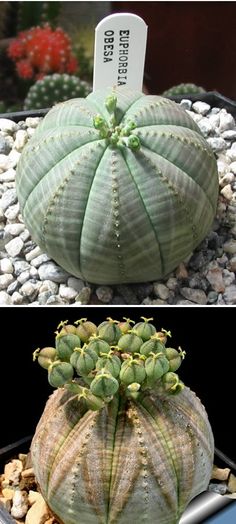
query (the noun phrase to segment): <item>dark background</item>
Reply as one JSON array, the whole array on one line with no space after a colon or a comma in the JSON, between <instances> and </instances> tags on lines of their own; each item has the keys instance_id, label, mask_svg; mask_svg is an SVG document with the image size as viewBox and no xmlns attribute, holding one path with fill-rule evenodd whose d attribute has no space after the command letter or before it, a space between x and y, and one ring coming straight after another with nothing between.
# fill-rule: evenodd
<instances>
[{"instance_id":1,"label":"dark background","mask_svg":"<svg viewBox=\"0 0 236 524\"><path fill-rule=\"evenodd\" d=\"M146 1L136 2L131 1L125 2L111 2L111 12L129 12L141 16L148 25L148 36L145 73L145 83L151 93L158 94L170 87L183 82L193 82L203 87L208 91L216 90L226 96L236 99L236 69L235 65L236 49L236 2L201 1L153 2Z\"/></svg>"},{"instance_id":2,"label":"dark background","mask_svg":"<svg viewBox=\"0 0 236 524\"><path fill-rule=\"evenodd\" d=\"M222 307L157 307L153 308L148 306L140 307L52 307L35 307L4 307L0 309L2 341L1 346L1 415L0 448L32 433L43 410L45 402L52 389L48 384L46 372L32 361L32 353L37 347L54 346L54 333L60 320L68 319L71 324L79 318L86 317L98 324L108 316L120 320L124 315L138 322L141 315L154 318L154 322L158 329L165 328L173 333L168 345L174 347L181 346L187 353L179 372L181 379L195 391L206 407L215 437L215 445L233 460L236 460L236 432L234 416L235 410L235 383L236 365L234 323L235 308L230 306Z\"/></svg>"}]
</instances>

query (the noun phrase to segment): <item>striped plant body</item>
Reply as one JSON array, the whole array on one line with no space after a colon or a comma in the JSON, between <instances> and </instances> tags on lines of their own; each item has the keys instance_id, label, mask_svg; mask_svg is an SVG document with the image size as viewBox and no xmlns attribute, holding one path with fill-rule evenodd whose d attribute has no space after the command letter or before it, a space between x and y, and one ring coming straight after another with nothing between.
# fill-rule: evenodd
<instances>
[{"instance_id":1,"label":"striped plant body","mask_svg":"<svg viewBox=\"0 0 236 524\"><path fill-rule=\"evenodd\" d=\"M116 87L93 92L84 99L74 99L54 106L42 121L21 156L17 170L16 182L19 201L24 220L34 239L42 249L67 271L88 281L100 284L110 284L149 281L161 278L169 273L192 252L209 231L215 214L218 194L218 177L215 157L196 124L188 114L173 101L160 97L131 91L123 87Z\"/></svg>"},{"instance_id":2,"label":"striped plant body","mask_svg":"<svg viewBox=\"0 0 236 524\"><path fill-rule=\"evenodd\" d=\"M214 448L213 436L206 412L200 401L193 392L180 381L178 375L168 370L168 350L163 343L162 352L144 355L140 353L124 352L117 346L110 345L110 354L103 353L102 349L93 355L88 343L81 348L74 348L74 353L79 352L85 357L94 358L94 371L88 370L81 375L75 367L73 380L67 375L68 362L61 360L52 348L44 348L33 353L42 367L47 368L50 384L55 379L54 387L60 386L49 399L36 429L31 448L34 471L44 498L59 522L63 524L128 524L133 521L139 524L149 524L154 521L160 524L177 524L189 501L207 488L211 476ZM155 366L151 377L150 359L155 363L166 360L167 365L161 377ZM128 365L136 374L136 382L127 381L125 371ZM120 363L119 370L106 367L106 360ZM96 334L91 335L91 340L99 339L100 325ZM57 339L66 336L63 329L57 335ZM110 317L106 323L108 329L113 321ZM179 353L182 359L186 353L179 349ZM74 359L72 355L71 361L73 373ZM60 375L54 375L55 370L60 370ZM143 319L145 325L152 319ZM105 365L101 370L101 360ZM115 381L119 387L114 389ZM47 365L45 358L48 353Z\"/></svg>"}]
</instances>

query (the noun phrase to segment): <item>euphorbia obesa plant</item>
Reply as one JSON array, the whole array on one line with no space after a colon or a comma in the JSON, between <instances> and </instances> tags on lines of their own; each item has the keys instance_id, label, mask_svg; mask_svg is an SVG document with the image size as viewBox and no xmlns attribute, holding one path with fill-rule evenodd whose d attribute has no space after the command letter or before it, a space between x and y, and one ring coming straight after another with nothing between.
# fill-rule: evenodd
<instances>
[{"instance_id":1,"label":"euphorbia obesa plant","mask_svg":"<svg viewBox=\"0 0 236 524\"><path fill-rule=\"evenodd\" d=\"M194 393L182 383L176 373L186 352L167 347L168 332L164 330L158 332L150 319L145 319L133 326L129 318L119 323L109 318L97 327L83 318L74 325L61 324L56 336L55 346L36 350L34 356L47 371L50 384L58 389L50 398L36 430L31 449L34 470L43 495L52 511L62 524L114 524L143 523L176 524L191 499L207 488L211 474L214 450L212 433L204 407Z\"/></svg>"},{"instance_id":2,"label":"euphorbia obesa plant","mask_svg":"<svg viewBox=\"0 0 236 524\"><path fill-rule=\"evenodd\" d=\"M208 232L215 214L218 194L218 179L215 157L197 125L187 113L173 101L158 96L146 95L120 86L90 93L85 99L74 99L57 105L46 115L22 154L18 166L16 180L17 190L20 206L26 224L36 242L67 271L90 282L114 284L118 283L148 281L160 278L169 273L192 252Z\"/></svg>"}]
</instances>

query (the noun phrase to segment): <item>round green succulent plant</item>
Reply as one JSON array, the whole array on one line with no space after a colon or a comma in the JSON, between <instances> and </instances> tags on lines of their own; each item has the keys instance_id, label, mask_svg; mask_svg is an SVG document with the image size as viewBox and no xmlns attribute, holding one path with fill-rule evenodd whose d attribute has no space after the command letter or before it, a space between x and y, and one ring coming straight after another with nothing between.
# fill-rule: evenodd
<instances>
[{"instance_id":1,"label":"round green succulent plant","mask_svg":"<svg viewBox=\"0 0 236 524\"><path fill-rule=\"evenodd\" d=\"M134 521L140 524L155 522L159 524L176 524L191 499L207 488L211 474L214 448L213 437L206 413L200 401L181 381L175 372L185 355L184 351L166 347L167 338L165 330L157 331L150 319L143 318L138 323L139 335L125 332L133 322L129 319L117 322L109 318L97 327L96 333L91 334L86 343L77 345L75 339L70 339L73 326L73 335L78 338L78 326L61 323L56 335L55 348L47 347L34 351L34 357L48 373L49 384L58 388L50 398L37 428L32 442L31 451L34 470L43 495L49 506L60 522L64 524L76 524L80 522L94 524L125 524ZM67 351L62 358L57 354L58 340L63 339L66 343L66 336L71 353L69 363ZM134 336L140 339L140 345L134 347ZM132 337L125 340L124 348L122 341L127 335ZM81 319L79 326L88 321Z\"/></svg>"},{"instance_id":2,"label":"round green succulent plant","mask_svg":"<svg viewBox=\"0 0 236 524\"><path fill-rule=\"evenodd\" d=\"M214 154L193 119L173 101L158 96L146 95L120 86L90 93L86 99L74 99L54 106L42 121L21 155L16 174L16 187L23 218L35 242L59 264L69 272L88 281L103 284L110 284L149 281L161 278L169 273L190 254L206 235L210 228L215 214L218 195L218 176Z\"/></svg>"}]
</instances>

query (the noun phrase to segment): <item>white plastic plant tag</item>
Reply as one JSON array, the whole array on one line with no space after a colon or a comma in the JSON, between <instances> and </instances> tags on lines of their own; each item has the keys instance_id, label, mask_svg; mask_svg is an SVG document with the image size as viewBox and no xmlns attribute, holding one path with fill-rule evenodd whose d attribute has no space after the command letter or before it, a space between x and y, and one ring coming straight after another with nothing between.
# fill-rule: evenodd
<instances>
[{"instance_id":1,"label":"white plastic plant tag","mask_svg":"<svg viewBox=\"0 0 236 524\"><path fill-rule=\"evenodd\" d=\"M147 35L147 26L142 18L136 15L127 13L117 13L106 17L100 21L95 30L94 72L93 81L93 90L116 85L123 85L135 90L142 91Z\"/></svg>"}]
</instances>

